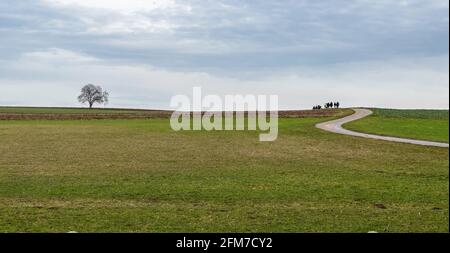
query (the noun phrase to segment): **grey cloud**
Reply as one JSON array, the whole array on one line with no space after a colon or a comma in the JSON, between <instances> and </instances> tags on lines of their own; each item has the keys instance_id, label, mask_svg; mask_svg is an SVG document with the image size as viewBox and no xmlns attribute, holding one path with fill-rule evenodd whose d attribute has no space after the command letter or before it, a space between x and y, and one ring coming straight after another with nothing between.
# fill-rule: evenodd
<instances>
[{"instance_id":1,"label":"grey cloud","mask_svg":"<svg viewBox=\"0 0 450 253\"><path fill-rule=\"evenodd\" d=\"M5 9L1 18L3 31L10 47L1 49L7 53L27 51L31 47L40 49L54 47L84 52L105 59L138 62L169 69L213 71L226 72L264 70L271 68L283 68L291 66L369 60L415 54L436 55L448 53L448 11L448 7L437 1L343 1L179 1L190 8L190 12L139 12L131 14L118 13L110 10L104 11L79 8L60 8L33 1L25 1L20 4L1 4L0 9ZM168 27L155 30L142 24L152 24L158 22L166 23ZM141 25L135 23L141 19Z\"/></svg>"},{"instance_id":2,"label":"grey cloud","mask_svg":"<svg viewBox=\"0 0 450 253\"><path fill-rule=\"evenodd\" d=\"M387 88L363 77L367 75L396 89L409 89L398 104L389 99L381 100L393 106L411 106L414 99L426 94L427 105L432 107L448 105L448 84L448 70L443 70L441 66L448 66L449 18L448 0L377 0L329 0L325 1L301 0L268 1L234 0L198 0L176 1L176 7L149 10L136 8L126 11L115 8L92 8L85 6L49 4L49 0L0 1L0 88L8 90L8 97L14 93L13 84L18 86L26 84L38 86L50 83L76 93L80 82L111 83L118 105L145 105L148 99L162 106L171 94L189 91L188 87L204 82L213 91L223 92L230 86L229 92L258 90L262 92L275 92L277 88L283 94L286 107L294 106L296 99L288 94L305 92L313 99L304 98L304 106L317 99L325 92L359 103L363 101L373 101L364 96L364 90L388 97L382 90ZM352 98L331 87L347 87L343 91L358 90L360 98ZM76 62L66 54L93 58L94 62ZM414 61L415 75L408 75L408 61ZM40 57L30 58L35 52L45 52ZM54 58L44 61L52 52L58 55ZM380 67L379 63L385 63L390 69ZM321 87L310 91L304 91L313 86ZM439 99L431 101L434 93ZM0 95L0 101L8 101ZM142 96L146 92L152 96Z\"/></svg>"}]
</instances>

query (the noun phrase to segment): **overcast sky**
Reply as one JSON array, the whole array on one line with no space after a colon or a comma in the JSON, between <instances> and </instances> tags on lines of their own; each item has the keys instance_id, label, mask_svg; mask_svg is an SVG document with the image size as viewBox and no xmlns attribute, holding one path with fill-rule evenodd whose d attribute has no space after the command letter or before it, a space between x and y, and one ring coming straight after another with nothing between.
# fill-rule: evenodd
<instances>
[{"instance_id":1,"label":"overcast sky","mask_svg":"<svg viewBox=\"0 0 450 253\"><path fill-rule=\"evenodd\" d=\"M59 106L80 106L76 99L81 87L88 83L100 84L111 93L109 107L169 108L170 97L177 94L192 94L192 86L202 86L205 94L278 94L281 109L309 108L316 104L338 99L344 106L365 106L407 108L449 108L449 0L279 0L275 1L225 0L25 0L1 0L0 5L0 105Z\"/></svg>"}]
</instances>

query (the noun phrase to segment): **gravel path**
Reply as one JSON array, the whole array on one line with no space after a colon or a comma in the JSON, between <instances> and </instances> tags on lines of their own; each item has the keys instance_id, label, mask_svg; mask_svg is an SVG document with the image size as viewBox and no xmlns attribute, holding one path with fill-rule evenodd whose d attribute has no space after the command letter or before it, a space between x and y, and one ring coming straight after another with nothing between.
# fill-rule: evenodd
<instances>
[{"instance_id":1,"label":"gravel path","mask_svg":"<svg viewBox=\"0 0 450 253\"><path fill-rule=\"evenodd\" d=\"M362 133L349 130L342 128L343 124L363 118L368 116L372 114L372 111L365 109L352 109L356 112L349 116L335 120L330 121L317 124L316 127L323 130L335 133L366 138L370 138L375 139L388 141L406 143L420 145L429 146L449 148L449 144L445 143L417 140L412 139L402 138L393 137Z\"/></svg>"}]
</instances>

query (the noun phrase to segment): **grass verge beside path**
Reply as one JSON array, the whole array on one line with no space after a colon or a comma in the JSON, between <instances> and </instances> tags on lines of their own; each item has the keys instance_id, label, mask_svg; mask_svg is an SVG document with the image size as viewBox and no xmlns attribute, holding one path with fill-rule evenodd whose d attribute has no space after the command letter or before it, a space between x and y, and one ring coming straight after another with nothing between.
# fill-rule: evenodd
<instances>
[{"instance_id":1,"label":"grass verge beside path","mask_svg":"<svg viewBox=\"0 0 450 253\"><path fill-rule=\"evenodd\" d=\"M383 109L374 109L369 109L375 112L371 116L352 122L345 124L344 128L355 131L381 135L415 139L449 143L449 125L448 110L405 110Z\"/></svg>"}]
</instances>

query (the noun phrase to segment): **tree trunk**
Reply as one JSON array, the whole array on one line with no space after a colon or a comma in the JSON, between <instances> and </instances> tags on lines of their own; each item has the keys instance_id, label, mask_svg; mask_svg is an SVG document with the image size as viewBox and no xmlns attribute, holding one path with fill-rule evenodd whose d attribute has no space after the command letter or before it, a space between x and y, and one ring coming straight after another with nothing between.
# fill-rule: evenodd
<instances>
[{"instance_id":1,"label":"tree trunk","mask_svg":"<svg viewBox=\"0 0 450 253\"><path fill-rule=\"evenodd\" d=\"M92 109L93 103L89 103L89 108Z\"/></svg>"}]
</instances>

